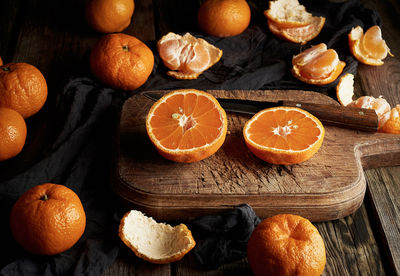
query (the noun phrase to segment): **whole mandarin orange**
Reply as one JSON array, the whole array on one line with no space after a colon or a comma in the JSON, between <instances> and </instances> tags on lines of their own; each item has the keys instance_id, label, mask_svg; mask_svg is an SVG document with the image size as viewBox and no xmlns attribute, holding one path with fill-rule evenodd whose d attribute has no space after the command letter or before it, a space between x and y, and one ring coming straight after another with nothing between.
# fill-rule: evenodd
<instances>
[{"instance_id":1,"label":"whole mandarin orange","mask_svg":"<svg viewBox=\"0 0 400 276\"><path fill-rule=\"evenodd\" d=\"M22 150L26 141L27 129L25 121L19 113L14 110L7 108L0 108L0 162L11 158L19 154Z\"/></svg>"},{"instance_id":2,"label":"whole mandarin orange","mask_svg":"<svg viewBox=\"0 0 400 276\"><path fill-rule=\"evenodd\" d=\"M34 66L26 63L9 63L0 67L0 107L5 107L13 109L20 113L25 119L37 113L42 108L46 101L47 97L47 84L45 79L41 72Z\"/></svg>"},{"instance_id":3,"label":"whole mandarin orange","mask_svg":"<svg viewBox=\"0 0 400 276\"><path fill-rule=\"evenodd\" d=\"M306 276L321 275L324 269L326 262L326 257L325 246L321 236L315 226L313 226L309 220L300 216L288 214L280 214L263 220L255 229L248 242L247 253L248 261L253 272L256 276L267 275L302 275Z\"/></svg>"},{"instance_id":4,"label":"whole mandarin orange","mask_svg":"<svg viewBox=\"0 0 400 276\"><path fill-rule=\"evenodd\" d=\"M65 186L51 183L47 183L33 187L20 196L12 208L10 216L10 225L12 233L16 241L26 250L34 254L47 255L54 255L65 251L72 247L80 238L84 232L86 224L86 215L80 200L76 193Z\"/></svg>"},{"instance_id":5,"label":"whole mandarin orange","mask_svg":"<svg viewBox=\"0 0 400 276\"><path fill-rule=\"evenodd\" d=\"M151 50L140 40L132 36L120 33L116 34L109 34L102 37L92 49L90 57L90 65L91 71L99 80L113 88L124 90L133 90L138 88L145 83L153 70L154 60L154 56Z\"/></svg>"},{"instance_id":6,"label":"whole mandarin orange","mask_svg":"<svg viewBox=\"0 0 400 276\"><path fill-rule=\"evenodd\" d=\"M3 65L3 62L0 56L0 66Z\"/></svg>"},{"instance_id":7,"label":"whole mandarin orange","mask_svg":"<svg viewBox=\"0 0 400 276\"><path fill-rule=\"evenodd\" d=\"M127 28L130 25L132 16L134 12L135 5L133 0L89 0L86 5L86 19L89 25L98 32L107 33L120 32Z\"/></svg>"},{"instance_id":8,"label":"whole mandarin orange","mask_svg":"<svg viewBox=\"0 0 400 276\"><path fill-rule=\"evenodd\" d=\"M201 29L206 33L213 36L222 37L226 37L238 35L244 31L249 25L251 17L251 11L248 3L244 0L206 0L201 5L198 11L198 23Z\"/></svg>"}]
</instances>

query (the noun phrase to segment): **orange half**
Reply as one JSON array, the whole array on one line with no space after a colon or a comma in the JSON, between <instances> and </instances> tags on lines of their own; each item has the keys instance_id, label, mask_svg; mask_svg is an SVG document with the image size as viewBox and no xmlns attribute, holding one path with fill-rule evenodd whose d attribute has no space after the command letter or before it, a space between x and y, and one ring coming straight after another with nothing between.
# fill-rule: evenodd
<instances>
[{"instance_id":1,"label":"orange half","mask_svg":"<svg viewBox=\"0 0 400 276\"><path fill-rule=\"evenodd\" d=\"M214 154L222 145L225 139L227 130L227 118L224 110L213 96L205 92L193 89L182 89L173 91L165 95L152 106L146 118L146 128L149 138L161 155L170 160L177 162L184 162L188 163L202 160Z\"/></svg>"},{"instance_id":2,"label":"orange half","mask_svg":"<svg viewBox=\"0 0 400 276\"><path fill-rule=\"evenodd\" d=\"M247 146L257 157L269 163L286 165L300 163L310 159L318 150L322 144L325 132L323 125L317 118L308 112L296 107L276 107L263 110L256 114L245 124L243 131L244 138Z\"/></svg>"}]
</instances>

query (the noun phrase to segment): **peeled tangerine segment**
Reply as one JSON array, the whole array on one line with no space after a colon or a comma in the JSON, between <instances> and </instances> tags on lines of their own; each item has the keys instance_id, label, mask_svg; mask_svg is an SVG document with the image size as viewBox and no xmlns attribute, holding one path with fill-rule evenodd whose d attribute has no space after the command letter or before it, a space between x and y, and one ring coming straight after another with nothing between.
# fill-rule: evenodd
<instances>
[{"instance_id":1,"label":"peeled tangerine segment","mask_svg":"<svg viewBox=\"0 0 400 276\"><path fill-rule=\"evenodd\" d=\"M348 36L350 49L353 55L356 59L362 63L375 66L379 66L384 64L383 59L387 57L387 54L392 55L389 48L386 43L382 38L381 30L378 25L373 26L364 33L363 29L359 26L352 28L352 29Z\"/></svg>"},{"instance_id":2,"label":"peeled tangerine segment","mask_svg":"<svg viewBox=\"0 0 400 276\"><path fill-rule=\"evenodd\" d=\"M203 72L218 62L222 55L222 50L219 49L203 39L194 37L189 32L182 36L171 32L161 38L157 44L159 54L165 66L174 71L168 71L167 74L178 79L195 79Z\"/></svg>"},{"instance_id":3,"label":"peeled tangerine segment","mask_svg":"<svg viewBox=\"0 0 400 276\"><path fill-rule=\"evenodd\" d=\"M323 52L327 50L327 48L326 44L322 43L319 44L314 46L313 46L305 50L297 55L293 57L292 64L295 65L299 66L303 66L309 62Z\"/></svg>"},{"instance_id":4,"label":"peeled tangerine segment","mask_svg":"<svg viewBox=\"0 0 400 276\"><path fill-rule=\"evenodd\" d=\"M321 79L329 76L330 73L335 69L339 62L338 56L335 50L331 49L327 49L327 47L323 42L306 50L293 58L293 65L299 67L300 73L303 77L311 79Z\"/></svg>"},{"instance_id":5,"label":"peeled tangerine segment","mask_svg":"<svg viewBox=\"0 0 400 276\"><path fill-rule=\"evenodd\" d=\"M282 27L277 23L271 20L268 20L268 26L271 32L277 36L281 38L295 43L299 43L303 44L313 39L319 34L323 27L325 23L325 17L318 17L314 16L316 17L312 17L312 20L310 24L304 26L294 27Z\"/></svg>"},{"instance_id":6,"label":"peeled tangerine segment","mask_svg":"<svg viewBox=\"0 0 400 276\"><path fill-rule=\"evenodd\" d=\"M389 103L382 97L374 98L376 97L368 96L363 96L347 105L348 106L350 106L369 109L373 109L377 113L378 119L378 129L382 128L382 127L386 122L388 120L391 108Z\"/></svg>"},{"instance_id":7,"label":"peeled tangerine segment","mask_svg":"<svg viewBox=\"0 0 400 276\"><path fill-rule=\"evenodd\" d=\"M378 26L374 26L367 30L367 31L361 39L360 50L363 54L371 58L376 59L385 59L388 53L388 48L385 42L382 38L381 30Z\"/></svg>"}]
</instances>

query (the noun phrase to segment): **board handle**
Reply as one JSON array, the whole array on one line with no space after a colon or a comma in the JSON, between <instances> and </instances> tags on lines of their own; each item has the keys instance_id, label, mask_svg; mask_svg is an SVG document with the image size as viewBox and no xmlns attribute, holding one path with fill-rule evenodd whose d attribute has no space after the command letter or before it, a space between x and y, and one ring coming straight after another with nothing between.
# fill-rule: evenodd
<instances>
[{"instance_id":1,"label":"board handle","mask_svg":"<svg viewBox=\"0 0 400 276\"><path fill-rule=\"evenodd\" d=\"M297 107L307 111L312 114L320 120L323 124L345 128L369 132L377 132L378 128L378 118L376 112L372 109L368 109L353 107L349 107L338 105L330 105L320 104L304 103L289 101L280 101L283 106Z\"/></svg>"}]
</instances>

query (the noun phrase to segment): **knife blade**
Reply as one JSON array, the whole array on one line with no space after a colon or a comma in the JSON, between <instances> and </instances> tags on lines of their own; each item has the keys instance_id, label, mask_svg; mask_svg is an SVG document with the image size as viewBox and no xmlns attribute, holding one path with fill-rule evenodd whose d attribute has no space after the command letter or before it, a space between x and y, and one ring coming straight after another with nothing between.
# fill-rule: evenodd
<instances>
[{"instance_id":1,"label":"knife blade","mask_svg":"<svg viewBox=\"0 0 400 276\"><path fill-rule=\"evenodd\" d=\"M226 98L216 98L225 111L230 112L253 115L262 110L267 108L280 106L297 107L307 111L315 116L325 125L329 125L338 127L370 132L376 132L378 129L378 118L376 113L374 110L354 107L346 107L341 105L319 104L284 100L276 101L262 101ZM141 94L155 102L165 94L161 92L144 92Z\"/></svg>"}]
</instances>

